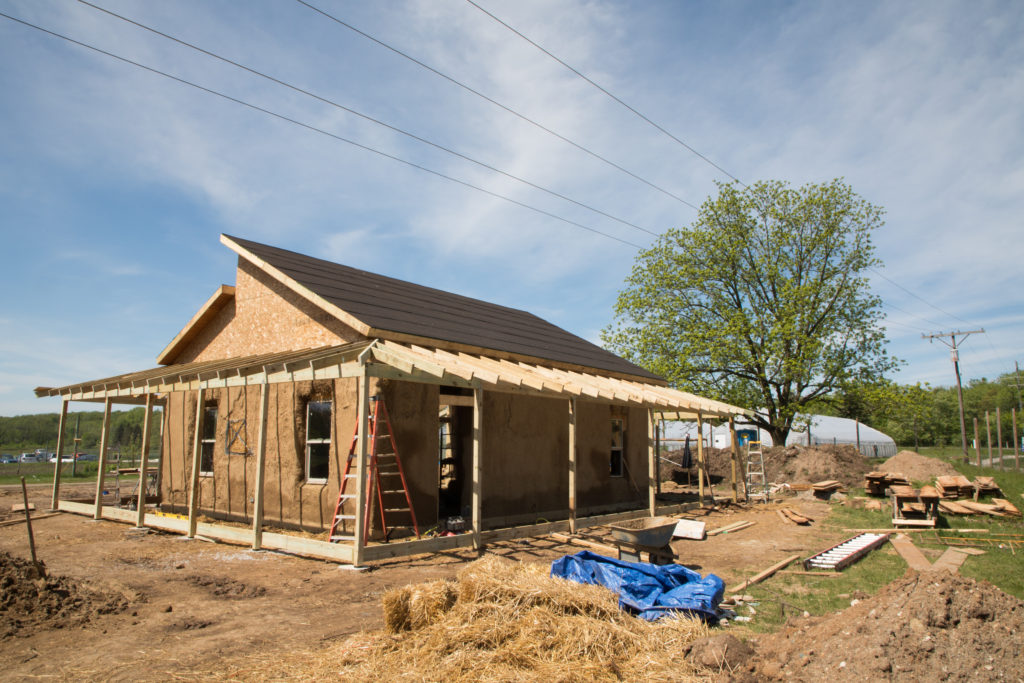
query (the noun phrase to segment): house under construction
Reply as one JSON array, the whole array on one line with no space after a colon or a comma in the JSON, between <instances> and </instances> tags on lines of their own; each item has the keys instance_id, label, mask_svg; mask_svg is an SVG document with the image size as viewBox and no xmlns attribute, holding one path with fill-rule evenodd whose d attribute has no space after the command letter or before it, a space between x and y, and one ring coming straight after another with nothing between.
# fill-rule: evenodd
<instances>
[{"instance_id":1,"label":"house under construction","mask_svg":"<svg viewBox=\"0 0 1024 683\"><path fill-rule=\"evenodd\" d=\"M661 414L675 419L724 420L746 412L742 409L672 389L658 376L528 313L390 278L224 234L220 241L239 255L235 286L221 286L159 355L157 368L35 392L63 398L61 434L69 400L103 402L106 410L95 499L60 500L60 457L55 467L54 506L71 512L359 565L375 559L485 544L488 540L525 536L666 511L656 501L654 425ZM104 495L111 405L146 404L148 419L153 406L162 406L161 438L155 474L144 457L141 478L155 483L144 504L130 511ZM450 527L462 533L426 538L426 530ZM293 530L323 534L318 541Z\"/></svg>"}]
</instances>

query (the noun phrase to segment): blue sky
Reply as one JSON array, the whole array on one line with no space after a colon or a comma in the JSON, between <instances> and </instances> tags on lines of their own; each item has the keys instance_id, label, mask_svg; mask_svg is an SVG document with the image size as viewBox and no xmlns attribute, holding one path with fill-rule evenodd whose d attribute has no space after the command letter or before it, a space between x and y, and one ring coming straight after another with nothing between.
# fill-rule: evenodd
<instances>
[{"instance_id":1,"label":"blue sky","mask_svg":"<svg viewBox=\"0 0 1024 683\"><path fill-rule=\"evenodd\" d=\"M219 283L233 283L235 258L217 239L224 232L530 311L596 342L635 256L630 247L0 18L0 273L0 415L58 410L58 401L34 399L32 389L146 368ZM954 380L947 348L921 340L921 333L985 327L962 347L962 372L969 379L1012 371L1024 333L1024 239L1024 4L1009 2L653 2L480 0L480 4L622 98L744 182L778 177L796 185L842 177L863 197L888 211L875 243L886 267L872 285L885 302L891 352L909 362L895 379L948 385ZM659 233L694 220L694 209L581 152L292 0L270 2L97 0L98 5ZM699 205L726 176L632 115L464 0L380 1L310 0L311 4L515 109L693 204ZM649 245L652 236L437 151L325 104L222 63L72 0L0 0L2 12L637 244Z\"/></svg>"}]
</instances>

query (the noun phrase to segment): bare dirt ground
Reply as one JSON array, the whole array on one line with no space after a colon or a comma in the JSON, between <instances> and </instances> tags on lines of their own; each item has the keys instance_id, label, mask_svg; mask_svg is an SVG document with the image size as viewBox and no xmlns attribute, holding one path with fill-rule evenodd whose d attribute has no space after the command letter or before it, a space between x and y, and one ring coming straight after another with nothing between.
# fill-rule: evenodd
<instances>
[{"instance_id":1,"label":"bare dirt ground","mask_svg":"<svg viewBox=\"0 0 1024 683\"><path fill-rule=\"evenodd\" d=\"M56 619L41 614L22 619L15 610L0 610L0 666L7 681L44 677L59 679L158 680L192 677L191 671L208 671L217 660L236 659L257 648L263 653L326 646L353 633L382 627L381 596L390 588L451 576L478 556L471 551L453 552L378 563L361 573L320 561L194 540L161 533L138 534L122 523L92 521L79 515L63 514L34 522L37 550L51 577L63 577L82 595L58 606ZM699 541L678 541L673 545L682 562L702 573L716 573L731 586L789 555L814 553L839 539L815 525L808 528L785 524L769 505L727 508L699 517L712 529L743 519L756 522L753 527ZM526 562L549 564L556 558L580 550L548 539L531 539L494 545L487 551ZM29 556L25 524L0 527L0 551L25 561ZM827 515L828 503L795 500L789 505L819 521ZM12 519L11 504L22 500L20 490L0 489L0 518ZM49 507L49 488L34 488L29 493L40 515Z\"/></svg>"}]
</instances>

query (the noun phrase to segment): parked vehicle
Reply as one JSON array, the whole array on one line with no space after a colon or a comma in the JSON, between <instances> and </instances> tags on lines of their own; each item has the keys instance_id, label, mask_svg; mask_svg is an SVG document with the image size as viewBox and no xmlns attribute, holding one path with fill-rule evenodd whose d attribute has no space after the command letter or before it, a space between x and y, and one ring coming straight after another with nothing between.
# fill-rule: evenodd
<instances>
[{"instance_id":1,"label":"parked vehicle","mask_svg":"<svg viewBox=\"0 0 1024 683\"><path fill-rule=\"evenodd\" d=\"M33 453L22 453L19 459L20 463L27 463L40 462L41 460L37 454Z\"/></svg>"},{"instance_id":2,"label":"parked vehicle","mask_svg":"<svg viewBox=\"0 0 1024 683\"><path fill-rule=\"evenodd\" d=\"M10 464L15 463L19 460L13 455L5 454L0 457L0 464Z\"/></svg>"},{"instance_id":3,"label":"parked vehicle","mask_svg":"<svg viewBox=\"0 0 1024 683\"><path fill-rule=\"evenodd\" d=\"M98 456L94 454L78 453L75 455L75 459L80 462L91 461L98 461Z\"/></svg>"},{"instance_id":4,"label":"parked vehicle","mask_svg":"<svg viewBox=\"0 0 1024 683\"><path fill-rule=\"evenodd\" d=\"M62 462L72 462L74 458L69 455L67 456L62 456L61 459ZM57 463L57 458L56 454L52 454L48 461L48 462L53 463Z\"/></svg>"}]
</instances>

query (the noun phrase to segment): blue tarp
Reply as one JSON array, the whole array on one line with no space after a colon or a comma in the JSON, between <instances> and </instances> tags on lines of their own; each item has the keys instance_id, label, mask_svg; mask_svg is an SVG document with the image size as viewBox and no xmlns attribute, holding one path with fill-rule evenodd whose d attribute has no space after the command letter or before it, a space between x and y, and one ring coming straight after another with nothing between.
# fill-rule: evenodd
<instances>
[{"instance_id":1,"label":"blue tarp","mask_svg":"<svg viewBox=\"0 0 1024 683\"><path fill-rule=\"evenodd\" d=\"M704 578L698 573L679 565L656 565L648 563L617 560L585 551L573 555L565 556L552 563L551 576L588 584L602 585L619 594L619 606L646 620L653 621L670 612L682 611L691 613L713 623L721 616L718 606L723 597L725 584L719 577L709 574Z\"/></svg>"}]
</instances>

